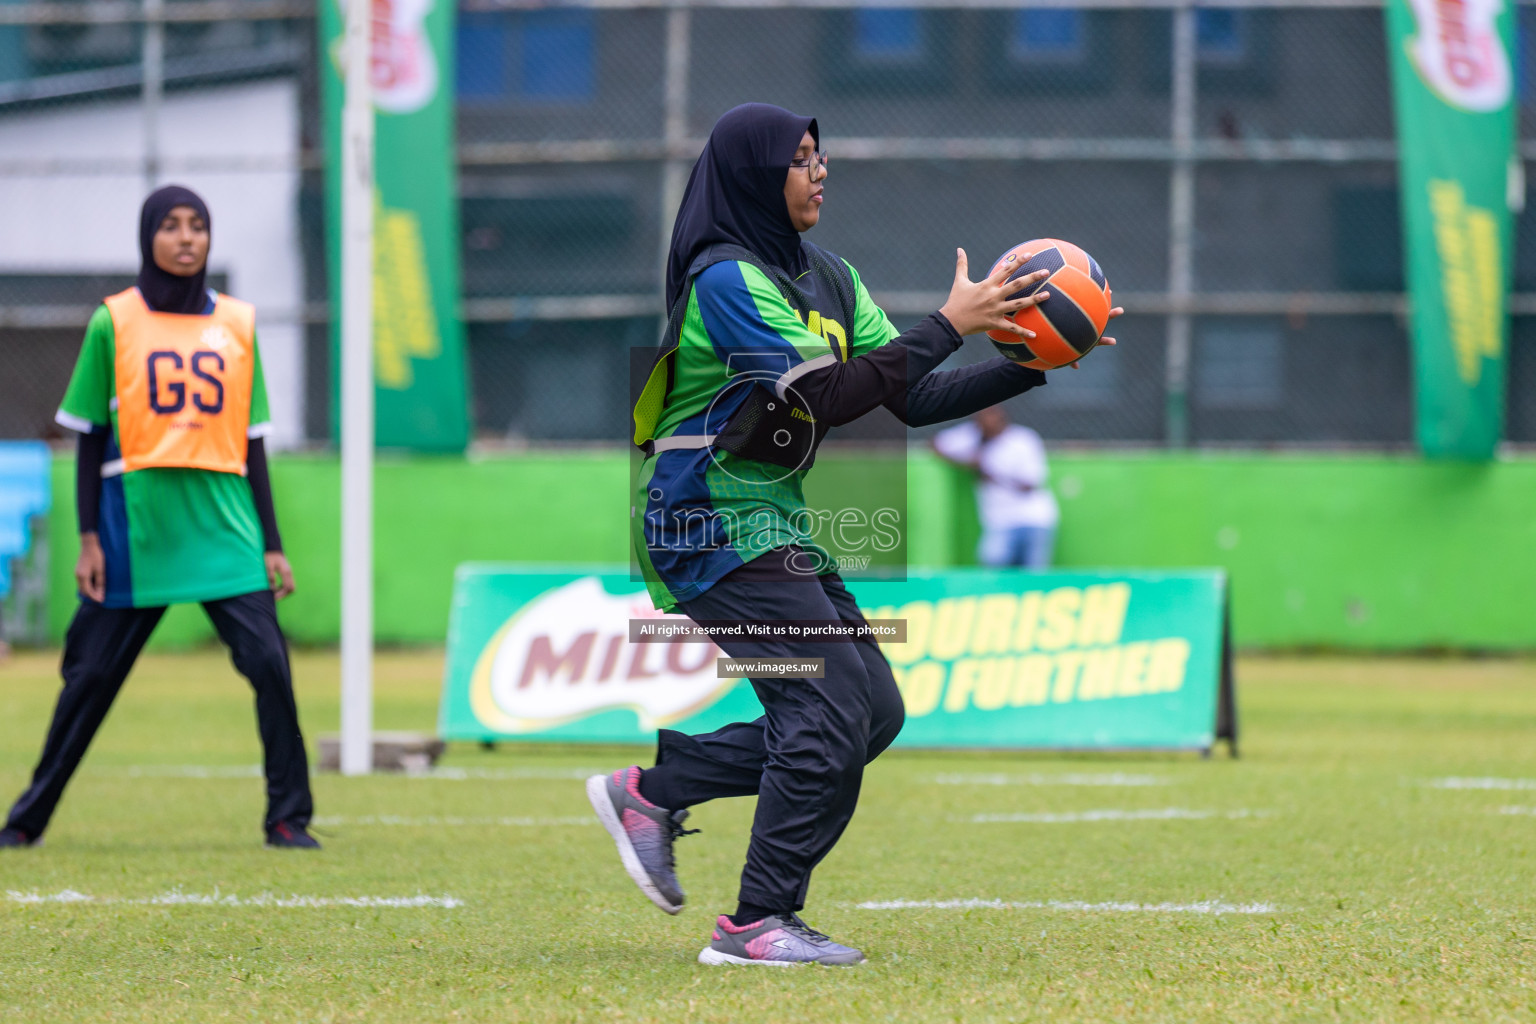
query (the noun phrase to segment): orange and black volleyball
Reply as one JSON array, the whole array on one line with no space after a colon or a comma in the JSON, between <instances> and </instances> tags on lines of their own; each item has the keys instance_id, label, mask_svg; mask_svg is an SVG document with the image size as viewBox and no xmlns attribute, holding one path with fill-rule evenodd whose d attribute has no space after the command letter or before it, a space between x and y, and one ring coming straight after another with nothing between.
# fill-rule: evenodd
<instances>
[{"instance_id":1,"label":"orange and black volleyball","mask_svg":"<svg viewBox=\"0 0 1536 1024\"><path fill-rule=\"evenodd\" d=\"M1103 271L1093 257L1077 246L1062 240L1045 238L1020 243L1001 255L991 268L994 272L1011 254L1020 266L1008 279L1014 280L1042 269L1051 271L1047 279L1008 296L1013 300L1043 290L1050 294L1044 302L1028 307L1009 317L1020 326L1036 333L1033 339L998 330L987 331L989 339L1004 356L1027 367L1045 370L1065 366L1087 354L1099 341L1107 325L1113 297Z\"/></svg>"}]
</instances>

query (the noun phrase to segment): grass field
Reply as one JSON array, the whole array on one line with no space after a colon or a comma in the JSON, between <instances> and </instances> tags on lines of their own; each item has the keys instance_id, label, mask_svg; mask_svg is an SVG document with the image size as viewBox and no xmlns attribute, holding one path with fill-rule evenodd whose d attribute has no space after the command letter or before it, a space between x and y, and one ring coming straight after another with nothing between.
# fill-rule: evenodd
<instances>
[{"instance_id":1,"label":"grass field","mask_svg":"<svg viewBox=\"0 0 1536 1024\"><path fill-rule=\"evenodd\" d=\"M321 853L268 852L260 846L259 751L248 693L220 654L145 657L90 753L41 848L0 853L0 1020L31 1021L1015 1021L1536 1020L1536 665L1526 661L1244 660L1239 669L1243 759L1166 756L1067 757L893 753L870 769L858 818L817 876L806 919L870 955L861 968L777 971L701 967L694 961L715 912L731 909L752 803L738 800L699 808L678 850L692 905L677 919L654 910L623 875L606 834L589 822L580 776L647 756L637 749L450 749L447 778L316 778ZM22 787L54 700L56 656L25 654L0 667L0 791L6 801ZM404 652L379 661L377 727L431 729L441 655ZM310 739L337 722L335 656L301 652L295 666ZM1000 901L966 907L865 909L864 902ZM409 906L337 904L360 896Z\"/></svg>"}]
</instances>

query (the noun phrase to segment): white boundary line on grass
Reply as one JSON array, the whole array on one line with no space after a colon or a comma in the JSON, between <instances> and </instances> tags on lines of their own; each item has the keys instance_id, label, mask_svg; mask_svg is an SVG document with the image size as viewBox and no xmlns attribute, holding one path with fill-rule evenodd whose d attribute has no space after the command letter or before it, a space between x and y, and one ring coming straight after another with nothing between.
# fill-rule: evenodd
<instances>
[{"instance_id":1,"label":"white boundary line on grass","mask_svg":"<svg viewBox=\"0 0 1536 1024\"><path fill-rule=\"evenodd\" d=\"M859 909L876 910L958 909L1041 910L1096 913L1107 912L1175 913L1216 915L1235 914L1270 914L1279 912L1279 906L1266 902L1236 904L1214 900L1208 900L1186 903L1089 902L1072 900L1012 901L973 898L944 900L899 900L862 902L857 905Z\"/></svg>"},{"instance_id":2,"label":"white boundary line on grass","mask_svg":"<svg viewBox=\"0 0 1536 1024\"><path fill-rule=\"evenodd\" d=\"M1240 809L1232 811L1196 810L1181 808L1128 810L1106 809L1069 812L978 814L966 819L958 819L972 823L1020 823L1043 824L1185 820L1206 820L1219 817L1231 820L1272 816L1272 811Z\"/></svg>"},{"instance_id":3,"label":"white boundary line on grass","mask_svg":"<svg viewBox=\"0 0 1536 1024\"><path fill-rule=\"evenodd\" d=\"M261 778L263 773L260 764L247 765L161 765L129 766L123 771L106 768L92 772L92 774L107 774L132 778L185 778L204 779Z\"/></svg>"},{"instance_id":4,"label":"white boundary line on grass","mask_svg":"<svg viewBox=\"0 0 1536 1024\"><path fill-rule=\"evenodd\" d=\"M461 827L465 826L532 827L589 826L599 824L594 817L481 817L421 816L413 817L381 815L377 816L322 816L314 819L311 824L322 827L374 826L397 827Z\"/></svg>"},{"instance_id":5,"label":"white boundary line on grass","mask_svg":"<svg viewBox=\"0 0 1536 1024\"><path fill-rule=\"evenodd\" d=\"M1485 777L1447 777L1428 780L1425 784L1433 788L1452 790L1536 790L1536 779Z\"/></svg>"},{"instance_id":6,"label":"white boundary line on grass","mask_svg":"<svg viewBox=\"0 0 1536 1024\"><path fill-rule=\"evenodd\" d=\"M1498 813L1502 815L1521 816L1525 816L1536 815L1536 807L1526 806L1506 806L1498 809Z\"/></svg>"},{"instance_id":7,"label":"white boundary line on grass","mask_svg":"<svg viewBox=\"0 0 1536 1024\"><path fill-rule=\"evenodd\" d=\"M1067 773L1053 774L1039 773L1017 774L996 773L966 774L947 773L935 776L931 782L941 785L974 786L1058 786L1111 787L1140 787L1165 785L1166 781L1155 775L1116 773Z\"/></svg>"},{"instance_id":8,"label":"white boundary line on grass","mask_svg":"<svg viewBox=\"0 0 1536 1024\"><path fill-rule=\"evenodd\" d=\"M243 897L233 894L222 894L215 890L213 894L189 893L176 889L155 896L142 898L98 897L68 889L49 894L8 890L4 896L8 902L20 904L84 904L107 905L267 907L286 908L320 908L339 907L362 908L421 908L432 907L450 909L462 906L464 901L450 896L370 897L279 896L269 893Z\"/></svg>"},{"instance_id":9,"label":"white boundary line on grass","mask_svg":"<svg viewBox=\"0 0 1536 1024\"><path fill-rule=\"evenodd\" d=\"M545 768L537 767L481 768L440 767L418 772L404 772L395 777L447 780L452 781L475 780L516 780L523 779L546 780L583 780L594 774L606 774L606 770L598 768ZM133 778L242 779L247 778L262 778L262 766L254 765L148 765L114 766L88 769L91 774Z\"/></svg>"},{"instance_id":10,"label":"white boundary line on grass","mask_svg":"<svg viewBox=\"0 0 1536 1024\"><path fill-rule=\"evenodd\" d=\"M478 768L436 767L425 772L409 773L409 777L446 780L452 781L485 779L498 780L503 779L584 780L595 774L610 774L612 769L588 767L562 768L519 767L509 768Z\"/></svg>"}]
</instances>

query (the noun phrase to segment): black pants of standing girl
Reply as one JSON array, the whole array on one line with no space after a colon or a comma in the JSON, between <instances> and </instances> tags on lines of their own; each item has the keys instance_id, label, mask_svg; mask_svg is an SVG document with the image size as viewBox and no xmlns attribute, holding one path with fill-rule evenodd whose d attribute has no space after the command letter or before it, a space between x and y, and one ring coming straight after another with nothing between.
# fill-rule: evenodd
<instances>
[{"instance_id":1,"label":"black pants of standing girl","mask_svg":"<svg viewBox=\"0 0 1536 1024\"><path fill-rule=\"evenodd\" d=\"M165 607L113 608L82 602L67 631L62 665L63 687L32 782L11 810L6 824L35 839L44 832L65 788L153 629L166 611ZM233 664L255 689L258 724L264 751L267 803L265 825L269 829L282 821L306 826L312 813L306 754L295 705L286 642L278 624L274 596L269 590L203 603L203 607L232 656Z\"/></svg>"},{"instance_id":2,"label":"black pants of standing girl","mask_svg":"<svg viewBox=\"0 0 1536 1024\"><path fill-rule=\"evenodd\" d=\"M669 729L660 732L656 767L644 771L640 789L647 800L674 810L722 797L759 796L739 896L741 903L777 910L799 910L804 906L811 873L837 842L854 814L865 765L890 745L905 721L901 697L887 661L875 642L813 643L721 637L716 642L731 657L824 657L824 678L763 678L750 680L766 714L753 722L732 724L709 734L690 736ZM781 568L786 551L780 548L737 569L681 608L694 621L810 620L864 622L856 603L837 575L786 578Z\"/></svg>"}]
</instances>

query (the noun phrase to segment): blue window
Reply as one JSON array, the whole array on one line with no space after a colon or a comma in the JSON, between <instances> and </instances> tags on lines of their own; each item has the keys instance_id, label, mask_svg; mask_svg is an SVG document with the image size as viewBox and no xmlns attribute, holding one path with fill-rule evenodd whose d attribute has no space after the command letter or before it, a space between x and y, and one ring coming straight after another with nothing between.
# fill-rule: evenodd
<instances>
[{"instance_id":1,"label":"blue window","mask_svg":"<svg viewBox=\"0 0 1536 1024\"><path fill-rule=\"evenodd\" d=\"M457 86L459 98L470 100L512 99L539 102L583 102L593 99L595 92L595 31L590 11L537 11L525 13L461 13L457 31Z\"/></svg>"},{"instance_id":2,"label":"blue window","mask_svg":"<svg viewBox=\"0 0 1536 1024\"><path fill-rule=\"evenodd\" d=\"M30 68L26 46L25 28L21 26L0 28L0 81L10 81L23 79L30 76Z\"/></svg>"},{"instance_id":3,"label":"blue window","mask_svg":"<svg viewBox=\"0 0 1536 1024\"><path fill-rule=\"evenodd\" d=\"M592 99L595 91L594 38L592 15L584 11L548 11L528 13L523 19L520 42L519 93L527 99L571 101Z\"/></svg>"},{"instance_id":4,"label":"blue window","mask_svg":"<svg viewBox=\"0 0 1536 1024\"><path fill-rule=\"evenodd\" d=\"M1198 334L1194 394L1197 405L1206 409L1255 409L1276 408L1282 405L1284 397L1283 333L1277 326L1217 324L1207 327Z\"/></svg>"},{"instance_id":5,"label":"blue window","mask_svg":"<svg viewBox=\"0 0 1536 1024\"><path fill-rule=\"evenodd\" d=\"M1033 9L1014 12L1012 16L1012 28L1009 48L1012 55L1021 58L1081 58L1085 49L1085 32L1084 11L1068 9Z\"/></svg>"},{"instance_id":6,"label":"blue window","mask_svg":"<svg viewBox=\"0 0 1536 1024\"><path fill-rule=\"evenodd\" d=\"M1246 12L1216 8L1201 8L1196 11L1196 30L1197 52L1201 59L1226 62L1240 60L1247 54L1247 29Z\"/></svg>"},{"instance_id":7,"label":"blue window","mask_svg":"<svg viewBox=\"0 0 1536 1024\"><path fill-rule=\"evenodd\" d=\"M1517 9L1519 18L1515 35L1515 70L1519 96L1526 102L1536 99L1536 78L1530 66L1530 56L1533 42L1536 38L1536 19L1529 8L1523 7Z\"/></svg>"},{"instance_id":8,"label":"blue window","mask_svg":"<svg viewBox=\"0 0 1536 1024\"><path fill-rule=\"evenodd\" d=\"M854 26L853 56L867 60L908 60L922 57L925 47L923 25L920 12L909 8L862 8L855 11Z\"/></svg>"},{"instance_id":9,"label":"blue window","mask_svg":"<svg viewBox=\"0 0 1536 1024\"><path fill-rule=\"evenodd\" d=\"M466 99L485 99L505 96L508 90L508 21L504 15L466 12L460 14L457 29L457 95Z\"/></svg>"}]
</instances>

